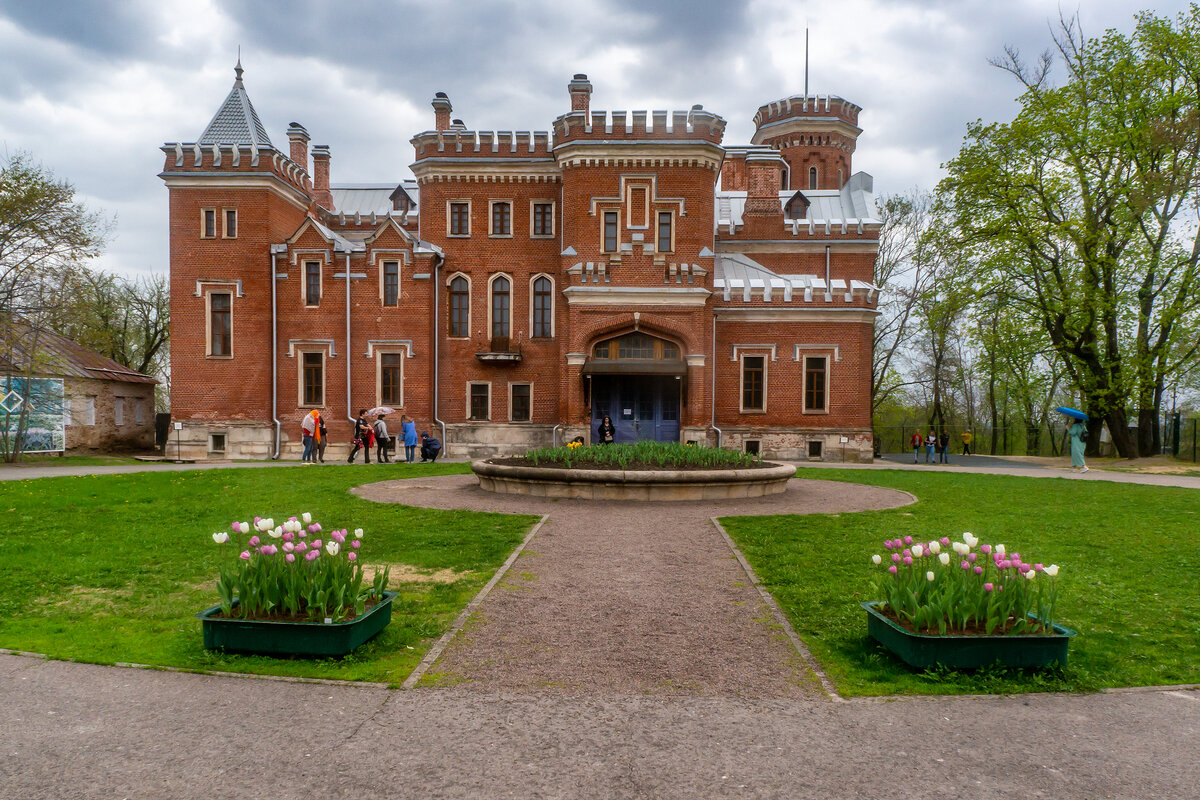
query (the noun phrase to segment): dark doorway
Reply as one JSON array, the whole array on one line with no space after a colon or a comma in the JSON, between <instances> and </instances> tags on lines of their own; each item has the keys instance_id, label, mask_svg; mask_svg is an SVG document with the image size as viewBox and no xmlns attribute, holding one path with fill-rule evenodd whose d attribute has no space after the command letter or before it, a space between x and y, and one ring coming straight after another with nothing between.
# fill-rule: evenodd
<instances>
[{"instance_id":1,"label":"dark doorway","mask_svg":"<svg viewBox=\"0 0 1200 800\"><path fill-rule=\"evenodd\" d=\"M674 376L616 374L611 375L597 374L592 376L592 429L593 435L604 416L610 416L616 429L616 442L624 443L646 440L678 442L679 438L680 392L681 379Z\"/></svg>"}]
</instances>

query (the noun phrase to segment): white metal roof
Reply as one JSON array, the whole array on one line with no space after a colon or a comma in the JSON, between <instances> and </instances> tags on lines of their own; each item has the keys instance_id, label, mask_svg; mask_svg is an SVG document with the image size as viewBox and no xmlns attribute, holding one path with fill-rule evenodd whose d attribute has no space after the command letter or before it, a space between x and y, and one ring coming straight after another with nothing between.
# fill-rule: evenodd
<instances>
[{"instance_id":1,"label":"white metal roof","mask_svg":"<svg viewBox=\"0 0 1200 800\"><path fill-rule=\"evenodd\" d=\"M416 182L406 182L401 184L389 183L347 183L329 187L336 213L351 216L358 214L368 216L373 213L380 216L399 213L394 210L391 196L399 187L408 195L411 205L409 215L415 215L418 197Z\"/></svg>"},{"instance_id":2,"label":"white metal roof","mask_svg":"<svg viewBox=\"0 0 1200 800\"><path fill-rule=\"evenodd\" d=\"M858 228L863 225L882 224L877 215L873 191L873 179L868 173L858 172L839 190L804 190L800 193L811 203L804 217L795 219L787 218L786 223L801 222L800 227L851 227ZM716 208L715 221L718 229L742 225L747 191L719 191L716 195ZM785 204L796 194L796 190L786 190L779 193L781 204ZM803 206L798 203L793 206L798 209Z\"/></svg>"}]
</instances>

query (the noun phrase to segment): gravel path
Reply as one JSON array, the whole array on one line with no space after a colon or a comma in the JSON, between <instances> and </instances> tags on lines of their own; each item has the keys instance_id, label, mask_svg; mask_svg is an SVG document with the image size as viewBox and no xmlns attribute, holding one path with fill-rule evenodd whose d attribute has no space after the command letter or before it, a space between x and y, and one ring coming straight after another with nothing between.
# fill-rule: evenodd
<instances>
[{"instance_id":1,"label":"gravel path","mask_svg":"<svg viewBox=\"0 0 1200 800\"><path fill-rule=\"evenodd\" d=\"M792 480L786 493L761 499L683 503L558 500L494 494L480 490L473 475L389 481L360 487L354 492L371 500L429 507L550 515L540 530L468 624L432 667L431 676L473 691L607 696L614 694L767 697L805 697L820 693L815 675L792 646L709 518L716 516L853 511L904 505L914 500L905 492L836 482Z\"/></svg>"}]
</instances>

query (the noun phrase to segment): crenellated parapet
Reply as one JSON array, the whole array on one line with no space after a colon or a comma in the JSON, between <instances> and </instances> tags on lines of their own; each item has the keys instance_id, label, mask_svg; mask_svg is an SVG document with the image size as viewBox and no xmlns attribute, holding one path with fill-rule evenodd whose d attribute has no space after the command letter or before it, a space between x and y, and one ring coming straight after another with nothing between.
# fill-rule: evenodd
<instances>
[{"instance_id":1,"label":"crenellated parapet","mask_svg":"<svg viewBox=\"0 0 1200 800\"><path fill-rule=\"evenodd\" d=\"M273 147L260 147L254 144L239 144L186 142L182 143L166 143L159 149L166 155L162 178L205 175L214 177L223 174L232 177L241 175L261 177L269 174L305 196L310 196L313 188L313 181L307 170Z\"/></svg>"},{"instance_id":2,"label":"crenellated parapet","mask_svg":"<svg viewBox=\"0 0 1200 800\"><path fill-rule=\"evenodd\" d=\"M560 116L554 122L556 147L577 141L634 142L672 140L696 141L719 144L723 138L726 122L723 118L696 105L689 111L595 111L579 109Z\"/></svg>"}]
</instances>

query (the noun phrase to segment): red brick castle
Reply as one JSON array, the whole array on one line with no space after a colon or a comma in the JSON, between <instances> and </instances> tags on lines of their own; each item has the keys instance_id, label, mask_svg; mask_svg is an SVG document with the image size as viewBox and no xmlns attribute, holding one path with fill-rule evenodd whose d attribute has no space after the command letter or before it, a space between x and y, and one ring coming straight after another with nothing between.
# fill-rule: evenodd
<instances>
[{"instance_id":1,"label":"red brick castle","mask_svg":"<svg viewBox=\"0 0 1200 800\"><path fill-rule=\"evenodd\" d=\"M879 229L869 175L850 171L860 108L838 97L790 97L759 108L752 145L722 146L725 119L697 105L686 111L592 111L588 77L577 74L569 84L570 108L546 131L475 131L453 118L450 100L440 92L433 100L433 127L413 137L415 181L333 185L328 146L310 147L306 128L292 122L287 153L275 148L246 93L239 63L233 89L197 141L163 145L170 209L172 410L184 456L259 457L296 452L301 418L312 408L323 409L336 455L344 455L356 410L382 404L402 410L444 441L450 455L512 452L582 436L590 441L602 416L612 416L619 441L656 438L752 450L783 458L871 460L870 399L872 331L878 296L872 281Z\"/></svg>"}]
</instances>

